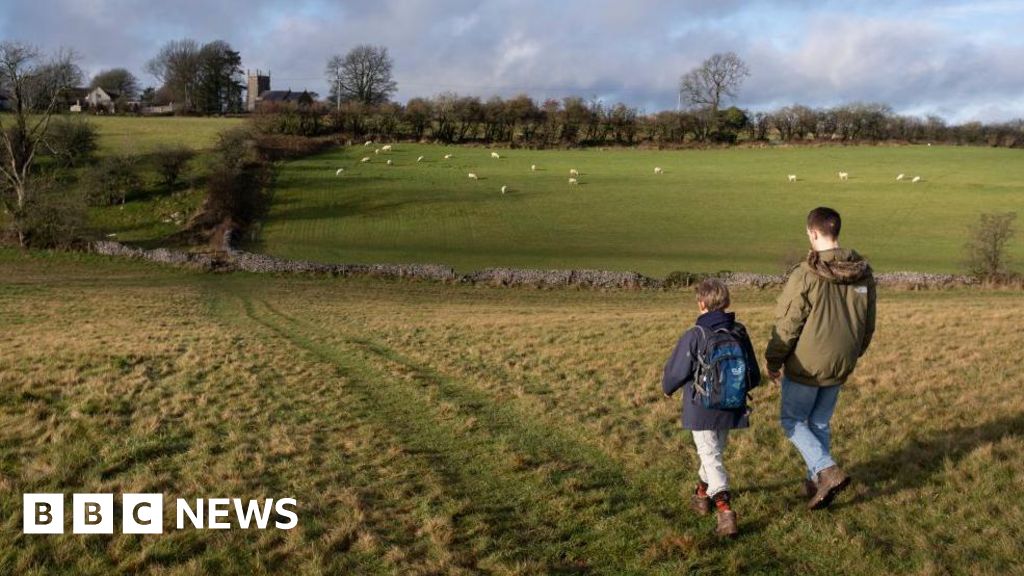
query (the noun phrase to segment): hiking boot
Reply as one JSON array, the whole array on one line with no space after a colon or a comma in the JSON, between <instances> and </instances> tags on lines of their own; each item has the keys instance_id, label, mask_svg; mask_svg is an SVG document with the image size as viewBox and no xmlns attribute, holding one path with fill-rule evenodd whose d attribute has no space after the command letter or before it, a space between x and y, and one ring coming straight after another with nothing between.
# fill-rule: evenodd
<instances>
[{"instance_id":1,"label":"hiking boot","mask_svg":"<svg viewBox=\"0 0 1024 576\"><path fill-rule=\"evenodd\" d=\"M814 495L810 499L808 503L808 509L815 510L825 508L829 506L836 495L850 484L850 477L837 466L832 466L823 470L818 473L817 489Z\"/></svg>"},{"instance_id":2,"label":"hiking boot","mask_svg":"<svg viewBox=\"0 0 1024 576\"><path fill-rule=\"evenodd\" d=\"M738 536L737 516L735 512L730 509L716 509L717 525L715 532L718 537L723 538L732 538Z\"/></svg>"},{"instance_id":3,"label":"hiking boot","mask_svg":"<svg viewBox=\"0 0 1024 576\"><path fill-rule=\"evenodd\" d=\"M711 498L707 496L706 490L707 485L702 482L698 482L695 492L691 495L691 508L698 516L705 516L709 514L711 510Z\"/></svg>"},{"instance_id":4,"label":"hiking boot","mask_svg":"<svg viewBox=\"0 0 1024 576\"><path fill-rule=\"evenodd\" d=\"M803 480L802 489L805 500L809 500L814 497L817 492L817 484L812 480L807 479Z\"/></svg>"},{"instance_id":5,"label":"hiking boot","mask_svg":"<svg viewBox=\"0 0 1024 576\"><path fill-rule=\"evenodd\" d=\"M731 499L728 491L724 491L715 495L713 500L716 508L717 525L715 531L716 535L722 538L730 538L735 537L738 533L737 520L737 516L735 512L731 510L730 501Z\"/></svg>"}]
</instances>

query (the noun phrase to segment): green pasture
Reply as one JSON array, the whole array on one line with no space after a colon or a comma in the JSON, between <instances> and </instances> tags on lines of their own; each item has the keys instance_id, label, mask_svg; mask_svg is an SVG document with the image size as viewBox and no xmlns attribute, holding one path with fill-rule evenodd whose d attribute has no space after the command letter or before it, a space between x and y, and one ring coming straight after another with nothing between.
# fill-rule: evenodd
<instances>
[{"instance_id":1,"label":"green pasture","mask_svg":"<svg viewBox=\"0 0 1024 576\"><path fill-rule=\"evenodd\" d=\"M675 270L778 272L806 250L802 221L808 210L819 205L833 206L844 215L843 242L867 255L879 271L959 272L968 228L982 211L1024 211L1024 161L1019 150L934 146L782 147L671 151L620 149L552 150L498 150L502 159L492 159L488 148L400 144L389 155L358 145L281 165L274 205L256 250L284 257L339 262L423 262L451 264L462 270L501 266L632 270L659 276ZM1011 246L1015 254L1024 254L1024 236ZM578 186L568 184L569 170L579 170ZM838 171L849 172L849 181L839 181Z\"/></svg>"}]
</instances>

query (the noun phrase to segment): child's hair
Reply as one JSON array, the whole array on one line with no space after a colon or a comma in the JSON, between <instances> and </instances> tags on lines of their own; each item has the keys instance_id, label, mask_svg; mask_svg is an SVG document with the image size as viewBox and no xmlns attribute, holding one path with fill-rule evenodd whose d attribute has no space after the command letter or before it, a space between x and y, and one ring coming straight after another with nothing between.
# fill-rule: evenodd
<instances>
[{"instance_id":1,"label":"child's hair","mask_svg":"<svg viewBox=\"0 0 1024 576\"><path fill-rule=\"evenodd\" d=\"M814 230L827 237L835 239L839 238L841 227L841 218L838 212L833 209L826 207L818 207L809 212L807 219L807 229Z\"/></svg>"},{"instance_id":2,"label":"child's hair","mask_svg":"<svg viewBox=\"0 0 1024 576\"><path fill-rule=\"evenodd\" d=\"M730 304L730 297L728 288L724 282L717 278L706 278L696 285L696 290L697 299L708 311L725 310Z\"/></svg>"}]
</instances>

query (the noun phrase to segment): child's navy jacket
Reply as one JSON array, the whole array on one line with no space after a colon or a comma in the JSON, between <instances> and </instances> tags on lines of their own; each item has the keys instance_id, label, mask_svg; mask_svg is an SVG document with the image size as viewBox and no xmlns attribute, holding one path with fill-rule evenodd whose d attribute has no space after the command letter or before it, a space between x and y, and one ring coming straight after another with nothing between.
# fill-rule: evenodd
<instances>
[{"instance_id":1,"label":"child's navy jacket","mask_svg":"<svg viewBox=\"0 0 1024 576\"><path fill-rule=\"evenodd\" d=\"M697 364L696 359L700 336L696 328L690 327L680 338L665 366L662 385L664 393L671 396L678 388L683 388L682 401L682 424L685 429L694 430L718 430L748 427L749 423L747 409L735 411L706 409L701 406L694 393L693 384ZM726 329L733 330L740 335L739 339L746 355L748 388L753 388L759 384L761 377L757 359L750 340L743 325L735 321L735 314L722 311L710 311L698 317L697 324L709 330Z\"/></svg>"}]
</instances>

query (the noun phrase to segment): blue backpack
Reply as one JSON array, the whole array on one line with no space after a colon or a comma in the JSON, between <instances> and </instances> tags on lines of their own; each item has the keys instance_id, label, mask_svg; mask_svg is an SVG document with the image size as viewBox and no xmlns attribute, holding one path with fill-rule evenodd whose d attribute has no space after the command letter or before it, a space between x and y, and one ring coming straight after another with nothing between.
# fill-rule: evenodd
<instances>
[{"instance_id":1,"label":"blue backpack","mask_svg":"<svg viewBox=\"0 0 1024 576\"><path fill-rule=\"evenodd\" d=\"M740 410L745 408L748 390L747 361L739 335L724 328L711 331L699 325L697 327L702 337L698 342L697 365L694 383L694 394L703 408L717 410Z\"/></svg>"}]
</instances>

